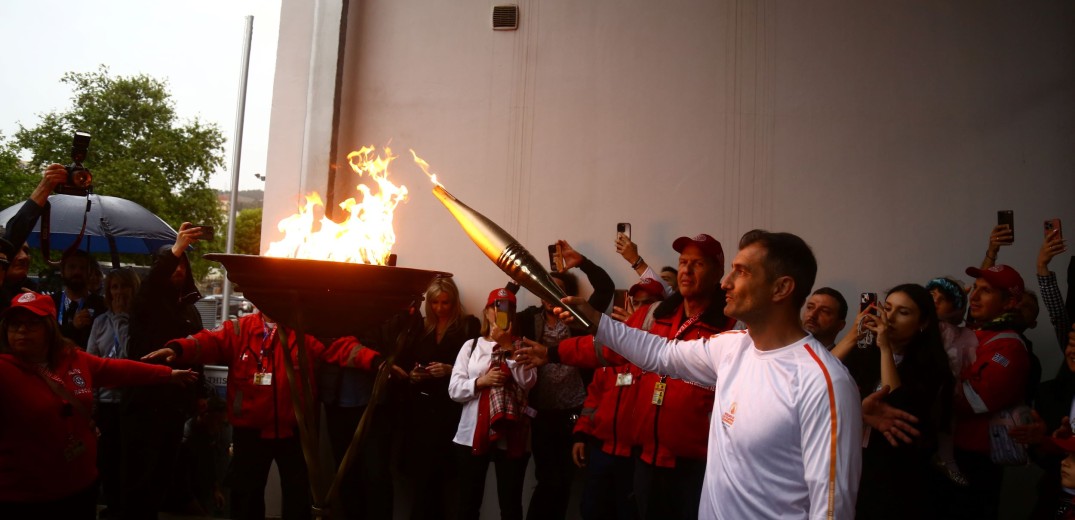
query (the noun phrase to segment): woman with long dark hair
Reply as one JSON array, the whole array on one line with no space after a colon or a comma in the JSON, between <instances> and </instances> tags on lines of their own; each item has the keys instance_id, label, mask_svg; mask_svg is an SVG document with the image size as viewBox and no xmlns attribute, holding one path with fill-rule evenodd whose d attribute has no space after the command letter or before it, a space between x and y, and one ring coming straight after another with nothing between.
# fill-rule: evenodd
<instances>
[{"instance_id":1,"label":"woman with long dark hair","mask_svg":"<svg viewBox=\"0 0 1075 520\"><path fill-rule=\"evenodd\" d=\"M894 447L878 431L871 431L863 451L862 473L856 510L856 518L922 518L930 516L926 483L931 470L931 456L935 452L938 426L947 424L951 411L953 381L938 325L938 319L932 296L924 287L916 284L904 284L892 288L878 310L872 306L858 315L863 328L876 334L876 343L865 348L856 348L857 334L848 334L832 351L845 363L858 385L863 398L885 386L890 388L887 403L919 418L918 428L922 434L913 442Z\"/></svg>"}]
</instances>

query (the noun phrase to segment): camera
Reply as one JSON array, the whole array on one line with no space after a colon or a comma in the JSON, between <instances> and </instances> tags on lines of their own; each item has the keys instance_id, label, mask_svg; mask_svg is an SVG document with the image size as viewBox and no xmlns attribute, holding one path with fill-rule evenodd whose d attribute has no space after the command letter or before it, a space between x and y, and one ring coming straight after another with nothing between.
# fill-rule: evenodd
<instances>
[{"instance_id":1,"label":"camera","mask_svg":"<svg viewBox=\"0 0 1075 520\"><path fill-rule=\"evenodd\" d=\"M83 195L92 192L92 173L82 165L87 155L91 137L88 133L76 131L74 134L71 152L71 163L65 166L67 173L67 179L64 184L56 189L57 193L72 195Z\"/></svg>"}]
</instances>

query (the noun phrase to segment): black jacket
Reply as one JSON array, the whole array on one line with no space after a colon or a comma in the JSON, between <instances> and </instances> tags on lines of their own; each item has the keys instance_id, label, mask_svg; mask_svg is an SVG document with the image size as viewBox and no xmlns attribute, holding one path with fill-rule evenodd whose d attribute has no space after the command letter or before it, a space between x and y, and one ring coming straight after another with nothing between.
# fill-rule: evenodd
<instances>
[{"instance_id":1,"label":"black jacket","mask_svg":"<svg viewBox=\"0 0 1075 520\"><path fill-rule=\"evenodd\" d=\"M128 357L135 360L162 347L170 340L182 338L202 330L201 317L194 305L202 296L194 285L193 275L189 269L181 288L175 287L170 280L171 276L182 260L171 253L170 246L164 246L159 250L149 274L143 282L131 306ZM130 388L124 394L128 406L170 406L186 408L188 399L193 399L193 394L171 384Z\"/></svg>"},{"instance_id":2,"label":"black jacket","mask_svg":"<svg viewBox=\"0 0 1075 520\"><path fill-rule=\"evenodd\" d=\"M592 288L593 292L588 300L589 305L596 309L603 311L607 309L612 300L615 289L614 282L605 270L585 257L579 268L586 276ZM540 305L527 308L520 312L517 321L520 328L521 336L541 343L540 335L543 330L544 308ZM588 334L585 330L572 326L572 336Z\"/></svg>"}]
</instances>

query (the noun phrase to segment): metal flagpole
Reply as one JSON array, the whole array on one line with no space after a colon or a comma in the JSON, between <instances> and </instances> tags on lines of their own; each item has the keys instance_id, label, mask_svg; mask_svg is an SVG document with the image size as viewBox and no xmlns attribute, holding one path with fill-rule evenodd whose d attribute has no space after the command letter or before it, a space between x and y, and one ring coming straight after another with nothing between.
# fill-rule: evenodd
<instances>
[{"instance_id":1,"label":"metal flagpole","mask_svg":"<svg viewBox=\"0 0 1075 520\"><path fill-rule=\"evenodd\" d=\"M245 18L245 31L242 57L241 70L233 145L233 153L231 169L232 180L227 219L227 230L226 253L233 253L234 242L237 195L239 187L239 172L241 161L241 152L248 77L254 16L248 14ZM225 273L223 284L221 322L229 320L231 288L231 283Z\"/></svg>"}]
</instances>

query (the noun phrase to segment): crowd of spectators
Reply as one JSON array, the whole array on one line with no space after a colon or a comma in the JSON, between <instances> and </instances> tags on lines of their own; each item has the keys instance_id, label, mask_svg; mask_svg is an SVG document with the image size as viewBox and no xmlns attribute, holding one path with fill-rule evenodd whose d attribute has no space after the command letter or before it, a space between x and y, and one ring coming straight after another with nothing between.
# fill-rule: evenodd
<instances>
[{"instance_id":1,"label":"crowd of spectators","mask_svg":"<svg viewBox=\"0 0 1075 520\"><path fill-rule=\"evenodd\" d=\"M187 252L202 230L184 222L174 243L158 251L144 280L128 269L103 270L89 253L67 250L58 265L63 288L51 295L38 294L28 277L27 237L64 170L53 164L1 238L0 389L10 397L0 408L0 517L95 518L154 518L161 510L262 519L270 464L279 465L284 518L311 518L310 474L300 438L304 410L324 411L334 458L354 457L340 487L338 517L392 518L397 492L409 498L411 519L479 518L491 462L501 518L672 519L748 514L753 517L996 518L1004 466L1033 462L1045 469L1032 518L1075 516L1075 449L1071 419L1075 414L1075 334L1071 288L1066 303L1050 265L1067 247L1058 229L1045 236L1036 264L1038 298L1016 268L996 261L1012 238L1010 228L995 227L983 262L965 269L970 285L950 276L918 281L896 280L882 299L856 309L833 287L812 288L817 267L808 246L794 235L756 231L745 234L727 275L723 244L708 234L679 237L671 245L679 264L654 271L628 236L620 233L613 246L639 278L615 302L613 277L566 241L558 241L562 270L550 274L572 304L608 313L583 329L553 301L517 310L517 285L493 288L477 317L465 313L455 281L439 278L426 291L420 334L385 368L393 333L376 329L345 338L314 338L280 330L270 315L252 313L203 331ZM1044 305L1064 361L1055 377L1044 378L1026 330L1035 326L1039 305ZM389 386L356 454L346 455L356 428L372 401L375 376L390 369ZM226 395L194 381L205 364L229 367ZM532 458L536 484L528 504L523 503L525 474ZM775 430L748 442L734 433L764 426ZM574 482L582 482L579 511L569 510ZM293 393L287 382L308 382L310 394ZM575 271L583 273L591 290L583 300ZM750 405L773 412L756 424ZM299 362L299 343L316 363Z\"/></svg>"}]
</instances>

